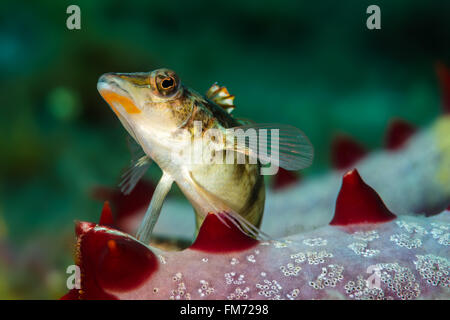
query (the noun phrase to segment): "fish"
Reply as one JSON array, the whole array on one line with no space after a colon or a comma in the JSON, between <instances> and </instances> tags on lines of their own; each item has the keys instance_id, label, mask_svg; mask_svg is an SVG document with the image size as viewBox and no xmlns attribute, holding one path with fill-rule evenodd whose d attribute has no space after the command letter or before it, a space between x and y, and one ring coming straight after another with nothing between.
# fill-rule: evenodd
<instances>
[{"instance_id":1,"label":"fish","mask_svg":"<svg viewBox=\"0 0 450 320\"><path fill-rule=\"evenodd\" d=\"M264 174L272 174L280 167L290 170L299 170L312 164L314 151L312 144L302 131L290 125L278 124L258 124L233 117L231 113L235 108L234 97L226 88L214 83L203 96L183 83L175 72L165 67L148 72L122 73L104 73L98 80L97 89L127 131L141 149L141 153L132 163L129 170L125 174L120 185L124 193L129 193L144 174L153 161L162 169L162 175L157 185L146 213L136 234L137 239L146 244L150 242L152 233L160 214L163 203L174 182L193 206L195 212L197 231L207 214L216 214L220 221L227 226L234 225L244 233L257 239L265 239L270 238L260 228L264 211L265 195ZM258 144L253 138L253 132L257 135Z\"/></svg>"}]
</instances>

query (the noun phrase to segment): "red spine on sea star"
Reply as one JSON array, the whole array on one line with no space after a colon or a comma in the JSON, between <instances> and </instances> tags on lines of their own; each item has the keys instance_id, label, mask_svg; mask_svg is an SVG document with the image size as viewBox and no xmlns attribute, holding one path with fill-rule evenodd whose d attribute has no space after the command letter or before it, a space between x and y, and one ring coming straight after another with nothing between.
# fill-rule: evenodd
<instances>
[{"instance_id":1,"label":"red spine on sea star","mask_svg":"<svg viewBox=\"0 0 450 320\"><path fill-rule=\"evenodd\" d=\"M126 228L126 221L147 208L151 199L155 188L153 184L144 180L140 180L130 194L126 195L117 189L98 187L93 190L93 197L103 201L108 200L111 204L111 206L114 211L115 222L114 227L122 231L129 233L133 231Z\"/></svg>"},{"instance_id":2,"label":"red spine on sea star","mask_svg":"<svg viewBox=\"0 0 450 320\"><path fill-rule=\"evenodd\" d=\"M365 148L350 137L345 135L338 135L333 139L331 153L331 158L332 166L336 169L344 169L349 167L353 165L367 154L367 152Z\"/></svg>"},{"instance_id":3,"label":"red spine on sea star","mask_svg":"<svg viewBox=\"0 0 450 320\"><path fill-rule=\"evenodd\" d=\"M114 225L114 221L112 212L108 201L105 201L104 204L101 214L100 220L99 221L99 225L109 226L113 226Z\"/></svg>"},{"instance_id":4,"label":"red spine on sea star","mask_svg":"<svg viewBox=\"0 0 450 320\"><path fill-rule=\"evenodd\" d=\"M436 65L436 70L439 80L441 88L442 96L442 103L443 113L446 114L450 114L450 70L443 63L439 62Z\"/></svg>"},{"instance_id":5,"label":"red spine on sea star","mask_svg":"<svg viewBox=\"0 0 450 320\"><path fill-rule=\"evenodd\" d=\"M111 232L107 232L103 229L97 230L95 224L84 222L78 222L76 225L76 232L78 236L76 256L77 265L80 267L81 279L81 289L77 290L72 290L61 299L115 299L116 297L106 291L119 292L133 290L146 281L158 268L158 262L157 258L149 248L127 236Z\"/></svg>"},{"instance_id":6,"label":"red spine on sea star","mask_svg":"<svg viewBox=\"0 0 450 320\"><path fill-rule=\"evenodd\" d=\"M346 173L343 178L343 182L336 203L335 214L330 224L331 225L345 226L353 224L365 224L386 222L396 218L396 217L385 205L380 197L374 189L373 189L364 182L356 169L354 169Z\"/></svg>"},{"instance_id":7,"label":"red spine on sea star","mask_svg":"<svg viewBox=\"0 0 450 320\"><path fill-rule=\"evenodd\" d=\"M299 174L297 172L293 171L289 171L285 169L281 168L279 168L279 172L275 175L273 180L272 187L275 190L280 190L287 187L291 186L297 183L301 178Z\"/></svg>"},{"instance_id":8,"label":"red spine on sea star","mask_svg":"<svg viewBox=\"0 0 450 320\"><path fill-rule=\"evenodd\" d=\"M407 122L403 120L399 119L395 119L389 124L386 135L385 142L386 149L391 150L396 150L401 148L417 130L414 126Z\"/></svg>"},{"instance_id":9,"label":"red spine on sea star","mask_svg":"<svg viewBox=\"0 0 450 320\"><path fill-rule=\"evenodd\" d=\"M241 251L257 245L258 241L244 234L234 225L230 221L227 222L228 226L220 221L216 214L208 214L200 228L198 235L194 243L190 247L190 249L195 250L212 253L222 253L236 251Z\"/></svg>"}]
</instances>

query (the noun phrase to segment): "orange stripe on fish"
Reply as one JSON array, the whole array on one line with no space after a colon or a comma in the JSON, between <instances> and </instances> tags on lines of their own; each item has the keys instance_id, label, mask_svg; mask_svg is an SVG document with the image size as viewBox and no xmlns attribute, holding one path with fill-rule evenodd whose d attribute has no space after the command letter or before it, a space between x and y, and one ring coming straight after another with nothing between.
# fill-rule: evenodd
<instances>
[{"instance_id":1,"label":"orange stripe on fish","mask_svg":"<svg viewBox=\"0 0 450 320\"><path fill-rule=\"evenodd\" d=\"M128 114L137 114L141 112L139 108L137 108L132 100L127 97L118 94L112 91L106 90L102 90L100 93L105 100L110 106L116 114L116 115L120 116L119 115L118 111L114 108L114 103L119 103L125 110Z\"/></svg>"}]
</instances>

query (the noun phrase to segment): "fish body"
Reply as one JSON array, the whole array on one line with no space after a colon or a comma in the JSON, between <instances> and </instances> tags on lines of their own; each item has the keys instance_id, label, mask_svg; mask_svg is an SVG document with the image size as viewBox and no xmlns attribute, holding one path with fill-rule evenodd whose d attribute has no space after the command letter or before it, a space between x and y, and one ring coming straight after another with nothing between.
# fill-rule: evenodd
<instances>
[{"instance_id":1,"label":"fish body","mask_svg":"<svg viewBox=\"0 0 450 320\"><path fill-rule=\"evenodd\" d=\"M264 209L265 193L264 177L260 173L260 163L252 164L247 161L243 164L209 163L192 164L189 168L192 179L202 188L212 195L218 200L239 214L255 226L259 227L261 223ZM224 129L236 127L241 124L229 114L224 108L205 98L193 91L186 88L183 90L186 92L185 99L193 101L193 109L192 116L185 125L188 130L194 135L194 128L193 123L198 122L202 124L203 136L209 129L216 129L221 131L225 135ZM196 219L198 229L205 216L197 211Z\"/></svg>"},{"instance_id":2,"label":"fish body","mask_svg":"<svg viewBox=\"0 0 450 320\"><path fill-rule=\"evenodd\" d=\"M153 227L157 220L163 201L174 181L176 183L195 209L198 228L208 213L224 214L230 223L241 226L243 231L254 236L258 235L264 209L265 195L264 177L260 173L261 165L259 161L249 161L250 152L244 152L245 162L218 163L211 161L186 161L200 150L204 158L215 158L218 145L227 139L227 129L238 127L242 124L231 116L229 111L233 109L233 98L224 87L213 85L205 97L181 83L175 72L167 69L158 69L152 72L138 73L107 73L100 77L97 87L99 92L112 109L128 132L142 148L146 155L144 159L151 158L163 170L163 176L156 189L149 208L136 238L148 243ZM217 140L208 139L196 150L195 138L203 138L212 129L221 134ZM235 154L243 151L234 150ZM219 157L226 157L224 152Z\"/></svg>"}]
</instances>

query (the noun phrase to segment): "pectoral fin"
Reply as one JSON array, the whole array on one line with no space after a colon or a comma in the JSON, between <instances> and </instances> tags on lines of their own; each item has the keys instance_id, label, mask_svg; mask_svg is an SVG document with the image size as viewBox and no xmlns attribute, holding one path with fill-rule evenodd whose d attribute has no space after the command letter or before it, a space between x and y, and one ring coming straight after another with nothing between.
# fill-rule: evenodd
<instances>
[{"instance_id":1,"label":"pectoral fin","mask_svg":"<svg viewBox=\"0 0 450 320\"><path fill-rule=\"evenodd\" d=\"M131 193L131 192L139 181L144 175L150 166L152 162L151 158L146 155L139 144L134 140L127 135L127 141L130 152L132 157L130 165L126 172L122 176L120 181L119 186L123 194L127 195Z\"/></svg>"},{"instance_id":2,"label":"pectoral fin","mask_svg":"<svg viewBox=\"0 0 450 320\"><path fill-rule=\"evenodd\" d=\"M305 134L300 130L290 125L278 124L256 124L251 123L232 128L235 136L227 136L226 149L235 151L257 159L263 164L272 163L287 170L299 170L307 167L311 165L313 160L314 154L313 146ZM257 139L246 139L245 135L252 131Z\"/></svg>"},{"instance_id":3,"label":"pectoral fin","mask_svg":"<svg viewBox=\"0 0 450 320\"><path fill-rule=\"evenodd\" d=\"M131 193L131 192L139 181L144 175L146 173L152 162L150 158L146 155L132 162L128 170L122 175L122 179L119 186L123 194L127 195Z\"/></svg>"}]
</instances>

